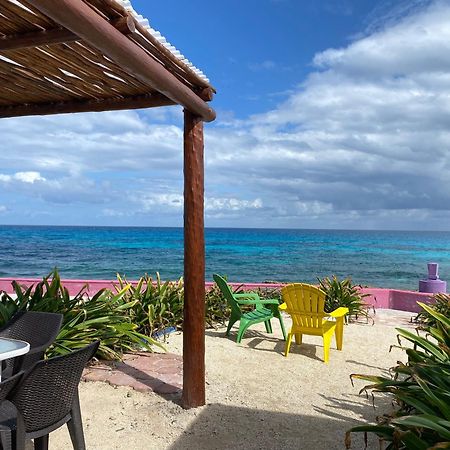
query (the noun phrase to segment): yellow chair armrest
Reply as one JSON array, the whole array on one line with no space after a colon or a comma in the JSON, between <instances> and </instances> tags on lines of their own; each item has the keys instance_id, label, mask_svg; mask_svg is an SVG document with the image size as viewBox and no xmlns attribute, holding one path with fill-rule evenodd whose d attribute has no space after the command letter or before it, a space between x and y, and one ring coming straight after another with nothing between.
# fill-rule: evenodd
<instances>
[{"instance_id":1,"label":"yellow chair armrest","mask_svg":"<svg viewBox=\"0 0 450 450\"><path fill-rule=\"evenodd\" d=\"M278 306L278 308L281 312L282 311L287 309L287 307L286 303L282 303L282 304Z\"/></svg>"},{"instance_id":2,"label":"yellow chair armrest","mask_svg":"<svg viewBox=\"0 0 450 450\"><path fill-rule=\"evenodd\" d=\"M328 314L329 317L338 318L343 317L349 313L349 309L346 307L340 307Z\"/></svg>"}]
</instances>

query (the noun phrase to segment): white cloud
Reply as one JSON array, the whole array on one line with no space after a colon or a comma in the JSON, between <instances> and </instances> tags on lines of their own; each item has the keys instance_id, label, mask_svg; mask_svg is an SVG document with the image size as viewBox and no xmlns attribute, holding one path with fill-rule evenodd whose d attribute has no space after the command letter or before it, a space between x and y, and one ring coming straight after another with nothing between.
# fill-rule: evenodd
<instances>
[{"instance_id":1,"label":"white cloud","mask_svg":"<svg viewBox=\"0 0 450 450\"><path fill-rule=\"evenodd\" d=\"M275 223L286 226L311 226L319 227L338 226L387 228L394 227L449 227L444 221L431 224L431 218L439 215L438 211L450 212L450 185L447 180L450 162L450 4L442 2L435 3L376 33L353 42L345 48L327 50L315 56L314 63L317 67L289 98L272 111L254 116L248 121L235 122L232 137L229 128L212 130L210 139L217 152L208 158L208 172L220 171L215 183L217 188L231 179L226 174L232 173L233 191L257 192L265 200L260 218L270 215ZM391 214L396 220L385 220ZM264 226L262 219L255 223Z\"/></svg>"},{"instance_id":2,"label":"white cloud","mask_svg":"<svg viewBox=\"0 0 450 450\"><path fill-rule=\"evenodd\" d=\"M39 172L31 171L27 171L29 172L18 172L14 175L14 179L18 180L25 183L33 184L38 181L46 181L46 179L45 178L41 176Z\"/></svg>"},{"instance_id":3,"label":"white cloud","mask_svg":"<svg viewBox=\"0 0 450 450\"><path fill-rule=\"evenodd\" d=\"M210 212L227 210L236 211L240 211L250 209L258 209L262 208L263 204L262 200L258 198L254 200L243 200L236 198L210 198L206 197L205 202L205 211Z\"/></svg>"},{"instance_id":4,"label":"white cloud","mask_svg":"<svg viewBox=\"0 0 450 450\"><path fill-rule=\"evenodd\" d=\"M290 92L287 100L270 111L239 121L231 114L206 128L206 194L205 211L207 225L234 226L341 228L448 228L450 221L450 127L450 5L443 1L414 0L414 12L391 14L383 26L379 23L369 29L371 33L354 40L347 47L324 50L313 58L310 75ZM75 223L81 213L74 205L83 205L84 222L107 220L133 224L181 224L183 207L181 114L179 108L166 112L121 112L4 120L0 121L2 140L0 147L0 182L8 194L39 200L37 208L58 220L62 212L52 209L54 203L66 208L64 219ZM280 70L280 65L269 60L261 62L257 69ZM1 196L0 202L8 204Z\"/></svg>"},{"instance_id":5,"label":"white cloud","mask_svg":"<svg viewBox=\"0 0 450 450\"><path fill-rule=\"evenodd\" d=\"M45 182L46 180L39 172L33 171L28 171L26 172L18 172L12 175L0 174L0 182L9 183L16 181L23 183L29 184L33 184L39 181Z\"/></svg>"}]
</instances>

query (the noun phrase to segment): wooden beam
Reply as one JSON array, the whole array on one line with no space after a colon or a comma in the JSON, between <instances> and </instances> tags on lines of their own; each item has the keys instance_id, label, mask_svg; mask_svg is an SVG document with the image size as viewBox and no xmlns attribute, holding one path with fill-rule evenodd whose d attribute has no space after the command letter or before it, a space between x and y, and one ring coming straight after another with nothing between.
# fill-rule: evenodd
<instances>
[{"instance_id":1,"label":"wooden beam","mask_svg":"<svg viewBox=\"0 0 450 450\"><path fill-rule=\"evenodd\" d=\"M118 110L136 109L175 105L176 103L160 94L149 95L121 98L106 99L79 101L58 102L0 107L0 118L25 116L44 115L64 113L96 112Z\"/></svg>"},{"instance_id":2,"label":"wooden beam","mask_svg":"<svg viewBox=\"0 0 450 450\"><path fill-rule=\"evenodd\" d=\"M184 284L183 356L183 385L182 404L184 408L191 408L205 405L205 260L204 221L204 156L203 123L201 118L185 110L184 115Z\"/></svg>"},{"instance_id":3,"label":"wooden beam","mask_svg":"<svg viewBox=\"0 0 450 450\"><path fill-rule=\"evenodd\" d=\"M215 119L215 111L188 87L167 71L163 65L149 55L139 46L121 33L91 8L82 0L28 0L26 1L53 20L74 33L107 56L117 64L143 82L149 85L167 97L199 116L205 121L209 122Z\"/></svg>"},{"instance_id":4,"label":"wooden beam","mask_svg":"<svg viewBox=\"0 0 450 450\"><path fill-rule=\"evenodd\" d=\"M81 40L79 36L68 30L63 28L57 28L55 29L17 34L0 37L0 51L9 50L15 50L27 48L37 47L45 45L68 43ZM135 22L131 16L116 19L110 22L112 26L121 32L122 34L127 35L135 32Z\"/></svg>"}]
</instances>

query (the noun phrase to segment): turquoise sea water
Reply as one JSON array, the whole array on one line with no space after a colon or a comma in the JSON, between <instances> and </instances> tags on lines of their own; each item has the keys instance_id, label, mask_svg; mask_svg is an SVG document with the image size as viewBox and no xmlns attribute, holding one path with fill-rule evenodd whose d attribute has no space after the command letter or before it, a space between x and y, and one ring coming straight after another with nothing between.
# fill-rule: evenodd
<instances>
[{"instance_id":1,"label":"turquoise sea water","mask_svg":"<svg viewBox=\"0 0 450 450\"><path fill-rule=\"evenodd\" d=\"M419 279L426 276L426 262L438 262L440 266L440 278L450 281L450 232L362 231L326 230L224 229L206 229L206 279L211 280L214 272L228 275L230 280L239 282L286 281L316 282L316 278L335 274L341 277L351 276L354 282L379 287L417 289ZM92 227L0 226L0 277L41 277L57 266L64 278L114 279L116 273L124 274L130 279L139 277L146 272L153 275L158 270L163 279L174 279L180 277L183 271L183 230L179 228Z\"/></svg>"}]
</instances>

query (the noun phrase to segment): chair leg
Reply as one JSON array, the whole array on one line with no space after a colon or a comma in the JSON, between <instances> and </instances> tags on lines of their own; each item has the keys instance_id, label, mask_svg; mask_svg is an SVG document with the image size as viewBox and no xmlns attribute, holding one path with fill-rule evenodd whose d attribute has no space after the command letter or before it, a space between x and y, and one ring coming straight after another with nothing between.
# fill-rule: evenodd
<instances>
[{"instance_id":1,"label":"chair leg","mask_svg":"<svg viewBox=\"0 0 450 450\"><path fill-rule=\"evenodd\" d=\"M79 401L79 395L77 390L72 406L71 413L71 419L67 423L70 435L74 450L85 450L86 448L83 430L82 423L81 413Z\"/></svg>"},{"instance_id":2,"label":"chair leg","mask_svg":"<svg viewBox=\"0 0 450 450\"><path fill-rule=\"evenodd\" d=\"M297 345L301 345L302 343L302 334L300 333L296 333L295 336L295 341Z\"/></svg>"},{"instance_id":3,"label":"chair leg","mask_svg":"<svg viewBox=\"0 0 450 450\"><path fill-rule=\"evenodd\" d=\"M271 333L273 332L272 327L270 320L268 320L264 322L266 331L267 333Z\"/></svg>"},{"instance_id":4,"label":"chair leg","mask_svg":"<svg viewBox=\"0 0 450 450\"><path fill-rule=\"evenodd\" d=\"M343 344L343 334L344 320L342 317L338 318L336 322L335 335L337 348L338 350L342 350Z\"/></svg>"},{"instance_id":5,"label":"chair leg","mask_svg":"<svg viewBox=\"0 0 450 450\"><path fill-rule=\"evenodd\" d=\"M49 439L49 435L47 433L47 435L39 437L34 439L34 449L37 450L48 450Z\"/></svg>"},{"instance_id":6,"label":"chair leg","mask_svg":"<svg viewBox=\"0 0 450 450\"><path fill-rule=\"evenodd\" d=\"M330 347L331 343L332 333L325 333L323 336L324 357L324 362L327 363L328 363L329 359Z\"/></svg>"},{"instance_id":7,"label":"chair leg","mask_svg":"<svg viewBox=\"0 0 450 450\"><path fill-rule=\"evenodd\" d=\"M279 314L278 317L284 340L286 341L286 333L282 317L281 318L281 314Z\"/></svg>"},{"instance_id":8,"label":"chair leg","mask_svg":"<svg viewBox=\"0 0 450 450\"><path fill-rule=\"evenodd\" d=\"M238 343L240 343L244 334L247 329L251 324L252 323L250 323L244 319L241 319L238 333L236 341Z\"/></svg>"},{"instance_id":9,"label":"chair leg","mask_svg":"<svg viewBox=\"0 0 450 450\"><path fill-rule=\"evenodd\" d=\"M16 430L14 434L14 439L13 448L16 450L26 450L26 445L25 444L26 440L25 431L25 426L21 415L18 411L17 415L16 424Z\"/></svg>"},{"instance_id":10,"label":"chair leg","mask_svg":"<svg viewBox=\"0 0 450 450\"><path fill-rule=\"evenodd\" d=\"M232 315L229 320L228 326L226 332L226 336L229 336L230 331L232 327L236 322L239 319Z\"/></svg>"},{"instance_id":11,"label":"chair leg","mask_svg":"<svg viewBox=\"0 0 450 450\"><path fill-rule=\"evenodd\" d=\"M289 352L292 340L293 334L292 332L289 332L286 342L285 347L285 357L287 357Z\"/></svg>"},{"instance_id":12,"label":"chair leg","mask_svg":"<svg viewBox=\"0 0 450 450\"><path fill-rule=\"evenodd\" d=\"M0 428L0 441L2 450L11 450L12 448L12 438L11 434L12 434L10 429L5 427L6 428L1 427L3 428Z\"/></svg>"}]
</instances>

